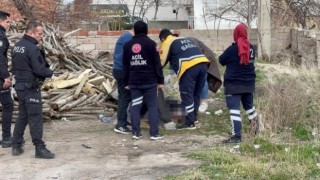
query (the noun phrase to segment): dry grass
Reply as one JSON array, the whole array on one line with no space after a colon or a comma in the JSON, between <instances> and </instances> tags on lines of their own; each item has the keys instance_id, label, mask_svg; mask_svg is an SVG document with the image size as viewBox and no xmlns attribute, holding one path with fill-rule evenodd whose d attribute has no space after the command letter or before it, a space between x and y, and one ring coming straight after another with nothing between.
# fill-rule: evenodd
<instances>
[{"instance_id":1,"label":"dry grass","mask_svg":"<svg viewBox=\"0 0 320 180\"><path fill-rule=\"evenodd\" d=\"M320 137L319 133L320 125L319 121L320 113L320 75L319 71L314 71L295 69L290 73L291 69L287 67L284 69L276 65L268 64L266 69L263 64L259 64L257 70L257 92L255 96L255 105L258 111L261 115L266 129L256 137L252 138L245 134L246 137L239 147L239 151L235 152L230 152L234 145L229 146L216 144L210 149L199 150L186 154L190 158L204 162L200 168L192 169L181 174L166 177L163 179L252 179L319 179L320 175L319 171L320 165L320 147L319 143ZM221 116L216 122L226 122L226 116ZM257 149L255 145L260 145Z\"/></svg>"},{"instance_id":2,"label":"dry grass","mask_svg":"<svg viewBox=\"0 0 320 180\"><path fill-rule=\"evenodd\" d=\"M308 129L319 129L319 123L318 118L320 115L320 77L318 73L305 71L301 70L299 77L284 75L274 75L269 82L264 82L263 89L263 95L256 97L256 104L259 110L262 115L265 126L268 130L276 132L302 124L308 127Z\"/></svg>"}]
</instances>

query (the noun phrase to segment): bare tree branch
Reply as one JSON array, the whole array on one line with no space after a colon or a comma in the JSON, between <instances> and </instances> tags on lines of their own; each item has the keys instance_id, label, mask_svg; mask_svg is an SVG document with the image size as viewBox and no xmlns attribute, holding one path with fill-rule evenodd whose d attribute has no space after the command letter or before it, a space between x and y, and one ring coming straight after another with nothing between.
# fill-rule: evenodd
<instances>
[{"instance_id":1,"label":"bare tree branch","mask_svg":"<svg viewBox=\"0 0 320 180\"><path fill-rule=\"evenodd\" d=\"M13 0L16 7L22 16L23 16L28 20L36 20L36 18L33 13L33 10L34 6L30 5L29 6L26 0Z\"/></svg>"}]
</instances>

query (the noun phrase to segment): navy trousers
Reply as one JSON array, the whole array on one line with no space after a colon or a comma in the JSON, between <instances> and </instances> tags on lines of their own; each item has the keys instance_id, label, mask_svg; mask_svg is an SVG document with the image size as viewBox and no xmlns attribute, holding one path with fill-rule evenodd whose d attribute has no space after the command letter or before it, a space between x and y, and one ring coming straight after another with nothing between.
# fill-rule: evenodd
<instances>
[{"instance_id":1,"label":"navy trousers","mask_svg":"<svg viewBox=\"0 0 320 180\"><path fill-rule=\"evenodd\" d=\"M226 97L226 103L228 108L230 112L231 128L232 135L235 136L241 137L242 135L242 120L240 110L240 103L242 103L243 107L246 111L249 120L250 120L254 119L257 115L255 109L253 105L253 93L245 93L241 94L227 94Z\"/></svg>"},{"instance_id":2,"label":"navy trousers","mask_svg":"<svg viewBox=\"0 0 320 180\"><path fill-rule=\"evenodd\" d=\"M181 77L179 83L179 89L182 102L182 107L185 111L185 124L188 125L194 125L194 121L196 121L197 120L199 104L200 104L200 96L206 80L207 74L207 64L205 63L200 63L196 65L186 70L186 71Z\"/></svg>"},{"instance_id":3,"label":"navy trousers","mask_svg":"<svg viewBox=\"0 0 320 180\"><path fill-rule=\"evenodd\" d=\"M142 104L143 100L146 104L148 110L148 114L150 129L150 136L154 136L158 135L158 121L159 114L158 116L157 97L157 84L153 84L155 85L138 86L134 86L134 87L130 86L131 95L132 99L131 110L131 118L133 133L140 133L140 120L141 116L140 114L142 106Z\"/></svg>"}]
</instances>

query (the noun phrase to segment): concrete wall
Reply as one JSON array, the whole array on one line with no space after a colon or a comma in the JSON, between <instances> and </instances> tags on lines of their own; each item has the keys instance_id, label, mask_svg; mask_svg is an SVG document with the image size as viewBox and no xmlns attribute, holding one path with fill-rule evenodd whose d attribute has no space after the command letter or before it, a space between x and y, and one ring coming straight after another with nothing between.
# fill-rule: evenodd
<instances>
[{"instance_id":1,"label":"concrete wall","mask_svg":"<svg viewBox=\"0 0 320 180\"><path fill-rule=\"evenodd\" d=\"M295 53L299 59L295 57L291 57L297 64L309 67L315 66L320 68L320 63L318 63L320 56L320 36L308 31L301 31L288 28L279 28L272 31L272 37L271 41L272 45L272 56L276 56L284 51L289 51ZM94 55L101 51L109 51L112 55L116 41L123 32L121 31L90 31L88 32L80 32L67 38L68 42L74 45L78 45L77 48L85 52L89 52ZM180 29L180 36L187 37L191 36L197 38L202 41L216 53L221 54L233 41L233 30L202 30ZM251 43L258 46L258 41L259 35L257 29L252 29L249 34ZM158 36L161 29L149 29L149 37L155 41L160 45L160 42Z\"/></svg>"},{"instance_id":2,"label":"concrete wall","mask_svg":"<svg viewBox=\"0 0 320 180\"><path fill-rule=\"evenodd\" d=\"M320 66L320 34L313 31L308 30L304 31L300 30L293 30L292 33L292 50L298 54L299 56L299 61L301 66L308 68L317 67L319 70Z\"/></svg>"},{"instance_id":3,"label":"concrete wall","mask_svg":"<svg viewBox=\"0 0 320 180\"><path fill-rule=\"evenodd\" d=\"M117 38L118 40L119 35L123 33L123 31L83 31L67 38L67 41L73 45L77 46L78 49L87 52L91 52L94 56L100 51L108 51L113 53L114 48ZM217 53L221 53L229 46L230 46L233 41L233 30L200 30L180 29L180 36L187 37L191 36L197 38L203 42ZM150 38L157 42L158 46L161 44L158 37L160 29L151 29L148 34ZM256 45L258 41L257 36L257 29L252 29L250 35L250 41Z\"/></svg>"},{"instance_id":4,"label":"concrete wall","mask_svg":"<svg viewBox=\"0 0 320 180\"><path fill-rule=\"evenodd\" d=\"M160 29L166 27L164 28L173 29L188 29L188 21L184 20L170 20L172 21L166 20L162 20L164 21L159 20L155 21L152 20L148 21L148 28L151 29ZM107 31L112 30L112 27L106 23L100 24L94 23L96 24L70 24L68 28L69 29L76 29L81 28L82 31ZM116 25L119 26L119 24Z\"/></svg>"},{"instance_id":5,"label":"concrete wall","mask_svg":"<svg viewBox=\"0 0 320 180\"><path fill-rule=\"evenodd\" d=\"M149 20L148 23L148 28L153 29L160 29L166 27L164 28L173 29L187 29L188 27L188 21L161 21L159 20L155 21Z\"/></svg>"}]
</instances>

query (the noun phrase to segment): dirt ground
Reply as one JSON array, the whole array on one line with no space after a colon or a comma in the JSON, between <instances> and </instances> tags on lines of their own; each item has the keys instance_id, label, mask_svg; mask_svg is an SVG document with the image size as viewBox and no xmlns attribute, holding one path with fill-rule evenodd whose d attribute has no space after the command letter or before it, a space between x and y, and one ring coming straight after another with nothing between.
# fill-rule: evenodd
<instances>
[{"instance_id":1,"label":"dirt ground","mask_svg":"<svg viewBox=\"0 0 320 180\"><path fill-rule=\"evenodd\" d=\"M207 137L200 135L196 135L185 132L173 135L168 135L164 134L164 139L160 141L150 141L147 127L143 129L143 139L139 140L132 140L130 135L124 135L113 133L113 127L102 122L96 119L87 120L71 121L53 121L45 123L44 128L44 138L48 148L56 154L56 158L50 160L38 159L34 158L34 150L28 128L24 136L26 141L24 154L16 157L11 156L11 148L0 149L0 179L21 179L25 180L46 179L112 179L159 179L167 175L173 174L199 166L199 162L183 157L182 154L189 151L201 148L214 146L215 142L222 140L220 136L213 136Z\"/></svg>"}]
</instances>

